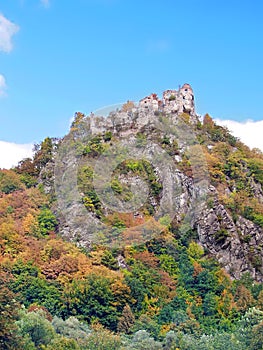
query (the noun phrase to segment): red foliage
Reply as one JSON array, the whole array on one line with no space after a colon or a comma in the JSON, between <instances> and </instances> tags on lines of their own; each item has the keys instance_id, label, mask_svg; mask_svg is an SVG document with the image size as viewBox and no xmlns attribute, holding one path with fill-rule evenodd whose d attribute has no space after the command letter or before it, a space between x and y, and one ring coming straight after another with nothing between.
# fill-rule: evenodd
<instances>
[{"instance_id":1,"label":"red foliage","mask_svg":"<svg viewBox=\"0 0 263 350\"><path fill-rule=\"evenodd\" d=\"M157 268L159 265L159 260L154 254L147 251L143 251L135 254L134 257L139 260L147 266L153 268Z\"/></svg>"}]
</instances>

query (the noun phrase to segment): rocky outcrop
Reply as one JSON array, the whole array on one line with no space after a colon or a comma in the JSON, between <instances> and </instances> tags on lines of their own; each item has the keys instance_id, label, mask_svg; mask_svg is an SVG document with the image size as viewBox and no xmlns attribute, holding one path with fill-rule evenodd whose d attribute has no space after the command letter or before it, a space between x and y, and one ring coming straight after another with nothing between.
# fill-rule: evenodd
<instances>
[{"instance_id":1,"label":"rocky outcrop","mask_svg":"<svg viewBox=\"0 0 263 350\"><path fill-rule=\"evenodd\" d=\"M262 185L261 187L260 183L255 182L255 181L251 176L249 183L250 187L254 197L258 199L260 203L263 203L263 194Z\"/></svg>"},{"instance_id":2,"label":"rocky outcrop","mask_svg":"<svg viewBox=\"0 0 263 350\"><path fill-rule=\"evenodd\" d=\"M261 228L250 221L239 216L236 222L234 222L231 216L223 205L219 203L216 197L216 193L214 190L214 202L212 208L206 208L201 214L196 223L200 242L219 262L233 277L239 279L243 273L248 272L258 281L263 281L263 253L262 249L263 235L263 231Z\"/></svg>"},{"instance_id":3,"label":"rocky outcrop","mask_svg":"<svg viewBox=\"0 0 263 350\"><path fill-rule=\"evenodd\" d=\"M120 110L112 111L107 118L92 113L88 118L87 121L92 134L102 133L108 130L110 130L117 133L121 131L122 133L120 136L124 135L125 131L129 130L131 134L132 130L138 131L146 126L151 126L158 118L159 114L167 114L172 115L175 120L180 115L186 113L190 116L190 121L194 124L198 122L198 117L196 116L193 90L189 84L185 84L177 90L167 90L163 92L163 98L160 100L157 94L153 93L139 101L138 105L127 112Z\"/></svg>"},{"instance_id":4,"label":"rocky outcrop","mask_svg":"<svg viewBox=\"0 0 263 350\"><path fill-rule=\"evenodd\" d=\"M187 123L193 126L200 120L195 111L193 90L190 85L185 84L177 90L166 90L160 100L156 94L152 94L140 100L139 104L132 106L127 110L114 110L106 117L92 114L84 119L81 129L76 131L69 143L78 142L78 138L85 140L90 139L89 135L102 135L109 131L117 141L126 140L128 145L134 144L139 133L144 135L146 144L144 149L138 150L137 156L143 155L147 159L148 155L152 155L156 176L161 182L165 182L162 192L162 199L158 201L155 197L150 197L150 203L157 212L160 207L160 217L167 212L181 227L186 226L197 230L200 243L206 248L207 252L216 258L223 267L235 278L240 278L243 273L248 272L258 281L263 281L263 256L262 252L263 232L261 228L250 221L240 216L234 220L229 211L219 202L216 189L212 186L205 184L209 177L207 173L200 177L201 159L197 165L197 175L190 175L182 171L178 165L181 164L188 144L195 144L196 142L192 136L191 130L185 129L178 124L179 116L183 114L189 117ZM64 218L60 216L60 232L66 239L73 240L79 244L86 247L90 245L92 238L91 230L95 231L100 226L99 220L93 212L85 213L89 218L89 228L87 228L87 219L83 220L83 203L80 195L75 191L70 194L74 204L65 201ZM56 161L57 174L63 181L69 173L67 187L72 188L76 185L73 180L76 175L77 161L66 146L59 165ZM172 142L181 136L184 140L178 143L178 152L169 154L167 163L161 163L165 158L161 155L162 161L154 156L160 152L152 142L152 138L155 133L160 138L164 138L168 134L172 137L167 142ZM54 167L54 162L43 170L41 176L46 177L42 181L47 192L52 192L54 177L49 174ZM263 203L263 194L261 185L251 178L250 187L259 202ZM124 263L120 256L118 262L120 266ZM176 125L176 133L172 132L173 125ZM166 118L164 123L160 123L160 118ZM138 187L137 183L130 181L134 187ZM173 164L168 163L170 158ZM60 211L55 208L56 213ZM167 172L168 176L163 175Z\"/></svg>"}]
</instances>

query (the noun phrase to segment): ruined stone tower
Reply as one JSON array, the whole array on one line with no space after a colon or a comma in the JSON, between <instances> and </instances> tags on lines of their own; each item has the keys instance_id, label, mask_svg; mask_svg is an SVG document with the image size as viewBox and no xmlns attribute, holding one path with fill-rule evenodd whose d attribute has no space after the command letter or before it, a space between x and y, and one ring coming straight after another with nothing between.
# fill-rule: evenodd
<instances>
[{"instance_id":1,"label":"ruined stone tower","mask_svg":"<svg viewBox=\"0 0 263 350\"><path fill-rule=\"evenodd\" d=\"M194 98L193 90L189 84L185 84L177 90L168 90L164 91L161 100L156 93L153 93L140 100L139 103L134 105L129 111L123 111L123 108L111 111L106 119L105 116L93 114L88 118L89 127L92 134L102 133L108 130L114 133L118 133L121 135L135 133L141 128L154 122L159 114L170 114L174 122L180 114L187 113L190 117L190 122L194 124L198 121L198 118L195 111Z\"/></svg>"},{"instance_id":2,"label":"ruined stone tower","mask_svg":"<svg viewBox=\"0 0 263 350\"><path fill-rule=\"evenodd\" d=\"M194 96L192 88L189 84L185 84L177 90L167 90L163 92L163 97L161 101L156 94L152 94L140 100L139 105L140 108L150 109L155 111L159 110L160 112L169 113L178 113L176 114L188 113L192 116L196 115L195 114Z\"/></svg>"}]
</instances>

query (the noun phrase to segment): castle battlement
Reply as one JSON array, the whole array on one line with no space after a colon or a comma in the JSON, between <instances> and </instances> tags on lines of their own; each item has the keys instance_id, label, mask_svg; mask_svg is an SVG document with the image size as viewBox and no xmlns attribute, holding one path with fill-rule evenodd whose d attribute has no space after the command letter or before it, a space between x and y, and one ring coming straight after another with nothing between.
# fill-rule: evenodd
<instances>
[{"instance_id":1,"label":"castle battlement","mask_svg":"<svg viewBox=\"0 0 263 350\"><path fill-rule=\"evenodd\" d=\"M138 105L133 104L126 110L121 109L110 112L107 117L103 116L95 115L92 113L88 119L90 131L94 134L102 133L109 130L115 133L122 133L123 135L129 133L134 133L147 125L151 125L158 116L159 113L170 114L174 120L183 113L189 114L191 123L196 123L198 119L195 112L194 97L193 90L189 84L185 84L177 90L167 90L163 92L162 98L159 98L155 92L145 97L139 101Z\"/></svg>"},{"instance_id":2,"label":"castle battlement","mask_svg":"<svg viewBox=\"0 0 263 350\"><path fill-rule=\"evenodd\" d=\"M162 99L158 98L157 94L153 93L151 95L147 96L139 101L139 107L145 109L157 111L157 110L162 111L166 113L188 113L191 115L195 115L194 95L191 87L189 84L185 84L177 90L168 90L164 91Z\"/></svg>"}]
</instances>

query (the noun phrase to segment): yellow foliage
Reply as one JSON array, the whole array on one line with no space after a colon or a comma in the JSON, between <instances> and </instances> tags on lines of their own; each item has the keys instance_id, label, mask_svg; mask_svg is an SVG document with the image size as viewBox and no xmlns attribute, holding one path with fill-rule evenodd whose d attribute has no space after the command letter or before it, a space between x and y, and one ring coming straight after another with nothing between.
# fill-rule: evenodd
<instances>
[{"instance_id":1,"label":"yellow foliage","mask_svg":"<svg viewBox=\"0 0 263 350\"><path fill-rule=\"evenodd\" d=\"M30 213L28 213L24 219L22 221L22 226L24 233L28 234L32 234L33 235L37 234L37 233L39 229L39 225L37 219Z\"/></svg>"},{"instance_id":2,"label":"yellow foliage","mask_svg":"<svg viewBox=\"0 0 263 350\"><path fill-rule=\"evenodd\" d=\"M196 296L194 297L195 301L195 305L197 306L201 306L202 304L202 297L200 296Z\"/></svg>"},{"instance_id":3,"label":"yellow foliage","mask_svg":"<svg viewBox=\"0 0 263 350\"><path fill-rule=\"evenodd\" d=\"M191 241L187 250L188 255L193 258L195 259L199 259L204 255L204 251L203 247L199 244L193 241L192 242Z\"/></svg>"},{"instance_id":4,"label":"yellow foliage","mask_svg":"<svg viewBox=\"0 0 263 350\"><path fill-rule=\"evenodd\" d=\"M135 303L136 300L131 298L130 294L131 292L130 288L125 284L122 282L124 282L122 277L121 279L116 279L111 286L111 289L113 293L115 302L112 304L116 307L120 307L121 305L123 308L126 303L128 299L130 303Z\"/></svg>"},{"instance_id":5,"label":"yellow foliage","mask_svg":"<svg viewBox=\"0 0 263 350\"><path fill-rule=\"evenodd\" d=\"M218 299L217 307L220 314L227 318L231 314L233 310L236 310L236 303L235 303L233 295L227 290L225 288Z\"/></svg>"},{"instance_id":6,"label":"yellow foliage","mask_svg":"<svg viewBox=\"0 0 263 350\"><path fill-rule=\"evenodd\" d=\"M227 270L221 269L219 270L215 273L216 278L218 279L218 283L223 284L225 288L229 288L231 286L231 282L230 275L225 271Z\"/></svg>"},{"instance_id":7,"label":"yellow foliage","mask_svg":"<svg viewBox=\"0 0 263 350\"><path fill-rule=\"evenodd\" d=\"M165 336L168 332L172 330L172 324L165 324L161 326L160 332L160 336L165 337Z\"/></svg>"},{"instance_id":8,"label":"yellow foliage","mask_svg":"<svg viewBox=\"0 0 263 350\"><path fill-rule=\"evenodd\" d=\"M123 112L127 112L132 110L135 106L134 102L133 101L129 101L129 99L127 102L123 104L122 109Z\"/></svg>"},{"instance_id":9,"label":"yellow foliage","mask_svg":"<svg viewBox=\"0 0 263 350\"><path fill-rule=\"evenodd\" d=\"M149 316L156 316L159 311L160 311L160 307L158 306L157 306L159 298L155 297L157 298L153 297L149 298L148 295L145 295L144 301L145 307L146 305L147 310L146 314Z\"/></svg>"}]
</instances>

